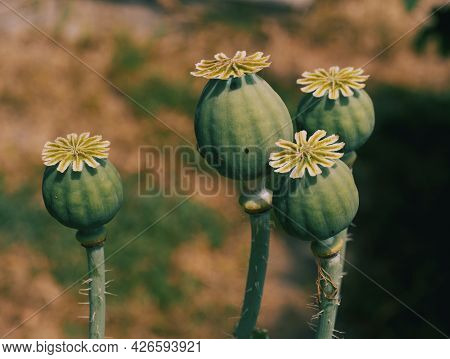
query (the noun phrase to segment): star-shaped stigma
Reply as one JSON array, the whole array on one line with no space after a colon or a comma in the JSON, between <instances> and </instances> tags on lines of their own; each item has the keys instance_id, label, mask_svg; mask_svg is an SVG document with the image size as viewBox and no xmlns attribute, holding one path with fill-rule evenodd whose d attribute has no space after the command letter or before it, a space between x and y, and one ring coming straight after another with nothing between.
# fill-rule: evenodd
<instances>
[{"instance_id":1,"label":"star-shaped stigma","mask_svg":"<svg viewBox=\"0 0 450 359\"><path fill-rule=\"evenodd\" d=\"M280 140L275 144L283 150L279 152L270 153L270 160L269 165L275 169L275 172L282 173L287 173L291 171L290 178L300 178L304 176L306 169L311 177L323 173L320 167L330 167L334 165L335 161L343 156L343 153L335 152L342 149L346 145L342 142L337 142L339 138L336 134L326 137L326 132L323 130L318 130L307 139L307 131L300 131L295 134L295 143L285 140Z\"/></svg>"},{"instance_id":2,"label":"star-shaped stigma","mask_svg":"<svg viewBox=\"0 0 450 359\"><path fill-rule=\"evenodd\" d=\"M57 171L64 173L68 167L72 164L72 170L76 172L82 172L84 162L90 167L95 168L99 166L99 163L95 159L106 159L108 156L110 141L102 141L102 136L99 135L90 137L90 133L83 133L79 135L73 133L67 135L66 138L59 137L53 142L46 142L42 152L42 159L45 166L53 166L58 164Z\"/></svg>"},{"instance_id":3,"label":"star-shaped stigma","mask_svg":"<svg viewBox=\"0 0 450 359\"><path fill-rule=\"evenodd\" d=\"M257 52L251 55L247 56L245 51L237 51L234 57L230 58L223 53L219 53L214 56L214 60L202 60L195 65L196 69L195 71L191 72L191 75L198 77L203 77L209 79L215 79L226 80L231 77L241 77L248 73L255 73L272 64L268 62L270 55L264 56L263 52Z\"/></svg>"},{"instance_id":4,"label":"star-shaped stigma","mask_svg":"<svg viewBox=\"0 0 450 359\"><path fill-rule=\"evenodd\" d=\"M300 89L306 93L311 93L315 97L322 97L328 93L328 98L334 100L338 99L341 93L344 97L349 97L353 95L352 89L361 89L365 87L364 81L370 76L366 75L362 75L364 71L360 68L356 69L352 67L348 67L341 69L336 66L332 66L328 71L324 69L317 69L312 72L305 72L302 74L303 78L297 80L297 84L306 85Z\"/></svg>"}]
</instances>

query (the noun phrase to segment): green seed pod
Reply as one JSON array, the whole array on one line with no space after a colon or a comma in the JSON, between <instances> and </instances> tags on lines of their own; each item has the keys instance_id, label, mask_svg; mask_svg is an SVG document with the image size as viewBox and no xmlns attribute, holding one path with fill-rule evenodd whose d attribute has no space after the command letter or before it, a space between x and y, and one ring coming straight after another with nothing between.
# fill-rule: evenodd
<instances>
[{"instance_id":1,"label":"green seed pod","mask_svg":"<svg viewBox=\"0 0 450 359\"><path fill-rule=\"evenodd\" d=\"M323 131L317 131L306 141L306 131L296 133L296 143L291 143L287 141L280 141L276 144L282 148L281 152L271 154L271 166L276 168L275 172L282 173L291 172L289 176L283 175L279 188L274 189L273 198L273 207L279 223L289 234L307 240L324 240L334 236L349 226L356 214L359 202L358 193L351 171L346 164L339 160L342 154L334 152L343 148L344 143L335 143L339 137L335 135L323 138L327 134Z\"/></svg>"},{"instance_id":2,"label":"green seed pod","mask_svg":"<svg viewBox=\"0 0 450 359\"><path fill-rule=\"evenodd\" d=\"M304 72L303 77L296 82L304 86L301 91L314 93L303 96L299 104L295 120L296 128L312 132L322 129L329 133L336 133L346 145L345 152L356 150L365 143L373 132L375 121L373 104L368 94L362 89L365 85L361 82L365 81L368 76L362 76L363 69L345 68L341 70L337 67L333 67L328 71L320 69L312 73Z\"/></svg>"},{"instance_id":3,"label":"green seed pod","mask_svg":"<svg viewBox=\"0 0 450 359\"><path fill-rule=\"evenodd\" d=\"M45 171L42 186L43 197L46 208L52 216L65 226L77 229L76 239L86 248L88 267L89 333L89 339L103 339L105 333L106 295L105 275L104 242L106 238L106 230L103 225L108 223L119 210L123 200L123 191L119 173L111 163L107 161L110 141L103 141L101 136L90 137L89 133L69 134L65 138L59 137L53 142L47 142L42 152L42 159L47 167Z\"/></svg>"},{"instance_id":4,"label":"green seed pod","mask_svg":"<svg viewBox=\"0 0 450 359\"><path fill-rule=\"evenodd\" d=\"M52 216L65 226L80 230L81 234L88 233L86 242L92 242L93 234L92 229L98 229L111 220L120 209L123 199L123 191L120 176L115 167L106 159L109 141L101 141L101 136L89 137L88 132L79 136L72 134L64 138L59 138L53 143L48 142L44 148L43 155L44 163L48 166L44 173L42 188L43 197L46 208ZM83 162L88 165L83 167Z\"/></svg>"},{"instance_id":5,"label":"green seed pod","mask_svg":"<svg viewBox=\"0 0 450 359\"><path fill-rule=\"evenodd\" d=\"M197 106L195 118L195 130L199 151L209 164L221 174L230 178L242 180L252 180L266 173L268 158L274 142L280 138L291 139L293 135L293 125L288 111L284 103L276 92L261 78L254 73L270 65L267 61L268 56L264 57L259 53L246 57L244 52L239 52L231 59L222 54L215 55L216 60L208 61L204 60L196 65L197 70L191 74L210 79L204 89Z\"/></svg>"}]
</instances>

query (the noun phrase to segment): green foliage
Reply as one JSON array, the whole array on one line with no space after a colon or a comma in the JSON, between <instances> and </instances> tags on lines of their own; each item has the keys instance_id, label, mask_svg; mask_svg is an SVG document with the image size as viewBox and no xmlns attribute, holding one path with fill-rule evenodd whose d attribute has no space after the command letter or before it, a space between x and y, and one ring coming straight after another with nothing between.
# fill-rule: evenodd
<instances>
[{"instance_id":1,"label":"green foliage","mask_svg":"<svg viewBox=\"0 0 450 359\"><path fill-rule=\"evenodd\" d=\"M190 86L187 82L176 83L172 83L166 80L161 75L151 75L144 78L140 81L129 88L127 93L135 99L135 100L146 108L154 111L162 107L166 107L171 109L175 109L187 114L192 113L195 107L196 99Z\"/></svg>"},{"instance_id":2,"label":"green foliage","mask_svg":"<svg viewBox=\"0 0 450 359\"><path fill-rule=\"evenodd\" d=\"M407 11L411 11L417 6L418 0L403 0L404 4L405 7Z\"/></svg>"},{"instance_id":3,"label":"green foliage","mask_svg":"<svg viewBox=\"0 0 450 359\"><path fill-rule=\"evenodd\" d=\"M244 30L250 32L257 32L264 21L268 17L275 17L278 19L282 18L292 10L285 4L273 2L254 2L234 0L228 1L217 0L215 1L211 1L211 6L208 6L202 17L202 25L204 26L209 24L222 23L227 25L236 30Z\"/></svg>"},{"instance_id":4,"label":"green foliage","mask_svg":"<svg viewBox=\"0 0 450 359\"><path fill-rule=\"evenodd\" d=\"M159 108L164 107L177 110L181 112L191 114L197 101L191 86L190 78L186 76L188 80L179 80L175 82L167 80L159 70L153 68L152 55L152 44L138 45L131 40L127 35L122 34L116 37L115 45L109 71L109 77L113 83L130 96L139 104L152 112L156 112ZM143 110L130 102L137 114L148 116Z\"/></svg>"},{"instance_id":5,"label":"green foliage","mask_svg":"<svg viewBox=\"0 0 450 359\"><path fill-rule=\"evenodd\" d=\"M431 12L432 18L426 25L421 28L415 39L414 44L416 50L420 52L424 50L428 42L432 41L435 43L440 54L445 57L450 55L450 6L442 6L439 8L433 8Z\"/></svg>"},{"instance_id":6,"label":"green foliage","mask_svg":"<svg viewBox=\"0 0 450 359\"><path fill-rule=\"evenodd\" d=\"M133 43L129 37L125 34L118 34L115 39L115 46L113 56L111 62L110 75L117 77L121 75L125 72L137 70L144 64L146 57L146 53L149 49L147 48L139 47Z\"/></svg>"}]
</instances>

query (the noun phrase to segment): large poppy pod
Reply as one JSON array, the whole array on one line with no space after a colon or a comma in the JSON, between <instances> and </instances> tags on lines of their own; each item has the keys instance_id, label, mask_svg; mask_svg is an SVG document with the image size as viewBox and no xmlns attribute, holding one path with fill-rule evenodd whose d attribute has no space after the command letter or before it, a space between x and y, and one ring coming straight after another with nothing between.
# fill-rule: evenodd
<instances>
[{"instance_id":1,"label":"large poppy pod","mask_svg":"<svg viewBox=\"0 0 450 359\"><path fill-rule=\"evenodd\" d=\"M268 83L254 73L271 64L267 62L269 57L259 52L246 57L246 51L238 51L232 59L223 54L217 54L214 60L203 60L196 65L197 70L191 74L209 79L198 102L195 115L195 131L199 152L213 168L226 177L242 180L248 180L257 178L266 172L268 159L274 143L278 138L291 139L293 135L293 124L285 104L276 92L272 89Z\"/></svg>"}]
</instances>

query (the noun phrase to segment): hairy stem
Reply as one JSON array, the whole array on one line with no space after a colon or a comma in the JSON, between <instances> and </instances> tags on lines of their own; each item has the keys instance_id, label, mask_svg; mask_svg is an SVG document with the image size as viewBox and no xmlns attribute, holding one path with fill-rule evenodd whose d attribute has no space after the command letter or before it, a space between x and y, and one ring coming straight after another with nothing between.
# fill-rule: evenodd
<instances>
[{"instance_id":1,"label":"hairy stem","mask_svg":"<svg viewBox=\"0 0 450 359\"><path fill-rule=\"evenodd\" d=\"M254 213L250 214L251 229L252 233L251 248L246 287L244 301L240 319L235 330L235 337L240 339L251 338L252 333L255 328L262 300L269 250L270 226L270 211L267 210L261 213Z\"/></svg>"},{"instance_id":2,"label":"hairy stem","mask_svg":"<svg viewBox=\"0 0 450 359\"><path fill-rule=\"evenodd\" d=\"M319 321L316 336L319 339L329 339L334 337L334 330L338 309L341 299L340 295L343 275L343 271L345 263L346 247L348 239L348 228L337 235L342 237L343 241L343 245L339 252L335 257L329 258L318 258L318 264L319 272L318 285L319 291L318 296L320 312ZM343 156L343 160L348 166L352 170L357 157L356 152L352 151Z\"/></svg>"},{"instance_id":3,"label":"hairy stem","mask_svg":"<svg viewBox=\"0 0 450 359\"><path fill-rule=\"evenodd\" d=\"M104 251L103 244L91 247L86 247L89 273L89 338L92 339L103 339L105 332L105 316L106 312L105 291L105 279L104 256Z\"/></svg>"},{"instance_id":4,"label":"hairy stem","mask_svg":"<svg viewBox=\"0 0 450 359\"><path fill-rule=\"evenodd\" d=\"M318 297L320 313L316 336L319 339L331 339L334 335L334 330L338 308L340 304L340 292L343 274L343 269L345 261L345 255L347 236L347 229L338 234L338 236L342 236L344 243L342 248L335 256L328 258L317 258L318 264Z\"/></svg>"}]
</instances>

